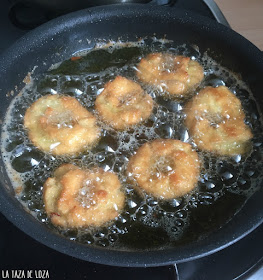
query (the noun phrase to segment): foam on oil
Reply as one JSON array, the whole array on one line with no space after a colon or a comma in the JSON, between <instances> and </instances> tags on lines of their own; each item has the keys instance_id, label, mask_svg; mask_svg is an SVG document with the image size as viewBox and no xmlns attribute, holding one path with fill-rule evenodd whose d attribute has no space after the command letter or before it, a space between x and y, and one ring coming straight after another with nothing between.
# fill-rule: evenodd
<instances>
[{"instance_id":1,"label":"foam on oil","mask_svg":"<svg viewBox=\"0 0 263 280\"><path fill-rule=\"evenodd\" d=\"M21 203L40 221L72 240L87 244L93 244L99 246L113 246L120 249L142 249L171 246L200 238L222 226L236 214L244 203L257 189L262 178L262 159L263 155L262 134L262 118L252 94L246 85L236 75L220 65L206 54L200 54L197 46L174 46L173 42L153 38L133 43L110 44L76 54L84 57L80 60L63 62L51 68L49 72L36 78L23 89L22 93L13 100L7 112L2 134L2 155L11 181ZM146 194L139 188L127 182L125 171L129 159L142 144L157 138L170 138L192 143L184 123L185 116L183 110L185 101L167 100L153 87L142 85L145 90L153 97L156 103L153 114L147 121L126 131L118 132L102 123L98 123L102 128L102 137L97 146L77 157L56 157L41 152L32 145L23 126L23 120L26 109L42 95L63 93L77 98L83 106L95 114L94 105L96 97L103 89L104 84L119 75L138 81L135 74L137 62L149 52L167 52L188 56L199 61L205 69L205 79L196 91L208 85L212 86L227 85L241 101L246 114L246 122L252 129L254 136L252 143L253 148L250 154L244 156L220 157L204 152L199 152L202 168L198 185L194 192L177 199L166 201L156 199ZM52 175L54 170L62 164L70 162L85 168L96 166L116 172L121 180L126 197L126 206L120 217L102 228L96 229L66 230L56 229L50 222L44 211L42 189L45 180Z\"/></svg>"}]
</instances>

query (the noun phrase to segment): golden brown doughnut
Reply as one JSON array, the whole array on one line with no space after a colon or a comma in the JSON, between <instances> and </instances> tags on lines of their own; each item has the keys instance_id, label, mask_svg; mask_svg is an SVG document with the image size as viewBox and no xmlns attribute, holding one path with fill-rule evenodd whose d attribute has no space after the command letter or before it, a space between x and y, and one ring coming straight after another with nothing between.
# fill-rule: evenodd
<instances>
[{"instance_id":1,"label":"golden brown doughnut","mask_svg":"<svg viewBox=\"0 0 263 280\"><path fill-rule=\"evenodd\" d=\"M150 95L144 92L140 85L130 80L120 76L117 76L114 80L109 82L105 85L104 89L96 99L95 104L96 109L103 121L118 130L122 130L139 123L147 119L151 115L153 107L153 101Z\"/></svg>"},{"instance_id":2,"label":"golden brown doughnut","mask_svg":"<svg viewBox=\"0 0 263 280\"><path fill-rule=\"evenodd\" d=\"M24 125L28 130L28 134L30 139L36 147L45 152L49 152L55 155L75 154L83 151L93 145L99 138L100 134L100 130L96 124L96 118L81 105L75 98L61 95L48 95L42 97L32 104L27 110L24 119Z\"/></svg>"},{"instance_id":3,"label":"golden brown doughnut","mask_svg":"<svg viewBox=\"0 0 263 280\"><path fill-rule=\"evenodd\" d=\"M138 149L135 155L133 155L128 164L127 171L128 176L132 179L144 190L155 197L163 199L172 199L184 195L194 189L198 180L199 174L200 164L197 153L192 149L191 145L178 140L168 139L159 139L148 143L146 143Z\"/></svg>"},{"instance_id":4,"label":"golden brown doughnut","mask_svg":"<svg viewBox=\"0 0 263 280\"><path fill-rule=\"evenodd\" d=\"M215 88L211 87L207 87L203 89L191 100L187 104L185 108L186 118L185 123L192 137L194 142L198 147L200 149L216 153L222 155L231 155L246 153L249 141L253 136L249 127L244 122L245 114L244 114L240 100L225 86L220 86Z\"/></svg>"},{"instance_id":5,"label":"golden brown doughnut","mask_svg":"<svg viewBox=\"0 0 263 280\"><path fill-rule=\"evenodd\" d=\"M161 92L167 93L171 96L178 97L183 96L187 94L198 86L202 80L204 76L203 67L196 61L192 60L188 57L180 56L176 56L171 54L165 53L152 53L141 59L141 60L137 67L137 75L140 80L145 83L156 86L161 90Z\"/></svg>"},{"instance_id":6,"label":"golden brown doughnut","mask_svg":"<svg viewBox=\"0 0 263 280\"><path fill-rule=\"evenodd\" d=\"M90 170L81 169L75 165L69 164L64 164L55 171L53 177L48 178L44 185L43 193L46 212L54 225L66 228L70 228L94 226L100 226L117 217L124 206L125 197L123 192L121 190L121 184L116 174L110 172L106 172L100 168L94 168Z\"/></svg>"}]
</instances>

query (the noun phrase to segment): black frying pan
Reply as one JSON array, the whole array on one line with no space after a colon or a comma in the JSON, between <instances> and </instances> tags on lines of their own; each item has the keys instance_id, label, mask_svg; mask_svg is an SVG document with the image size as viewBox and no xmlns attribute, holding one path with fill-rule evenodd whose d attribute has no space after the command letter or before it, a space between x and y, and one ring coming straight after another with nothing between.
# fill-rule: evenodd
<instances>
[{"instance_id":1,"label":"black frying pan","mask_svg":"<svg viewBox=\"0 0 263 280\"><path fill-rule=\"evenodd\" d=\"M36 75L47 70L50 65L72 56L74 52L93 46L98 39L119 39L132 41L140 37L150 36L154 34L158 37L166 37L175 41L177 45L185 43L198 45L202 54L208 50L210 55L220 63L233 71L241 74L243 79L250 87L257 101L258 107L263 108L262 97L263 56L259 50L244 38L228 28L207 19L188 12L162 7L152 7L128 4L94 8L73 13L54 20L34 30L21 39L2 55L0 62L0 77L1 119L3 119L11 98L5 95L17 86L19 91L23 86L22 81L29 71L38 66L35 70ZM10 221L29 235L48 246L66 254L88 261L112 265L125 266L154 266L186 261L213 253L237 241L257 227L263 220L262 200L263 196L263 187L259 189L246 203L242 209L226 225L210 234L206 238L186 243L175 248L141 251L122 251L91 247L72 242L51 231L26 212L14 196L13 190L1 160L0 210ZM80 40L84 38L91 41Z\"/></svg>"}]
</instances>

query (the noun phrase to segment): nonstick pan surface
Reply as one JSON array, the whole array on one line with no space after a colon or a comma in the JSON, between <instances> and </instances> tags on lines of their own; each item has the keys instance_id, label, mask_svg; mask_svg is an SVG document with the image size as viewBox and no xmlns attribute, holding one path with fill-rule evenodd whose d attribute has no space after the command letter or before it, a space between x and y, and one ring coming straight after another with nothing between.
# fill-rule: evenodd
<instances>
[{"instance_id":1,"label":"nonstick pan surface","mask_svg":"<svg viewBox=\"0 0 263 280\"><path fill-rule=\"evenodd\" d=\"M243 80L248 84L254 95L258 106L262 110L262 95L261 79L263 72L263 57L260 51L248 41L233 31L206 18L185 11L162 7L135 5L128 4L94 8L73 13L53 20L29 33L18 41L2 55L0 62L0 83L1 119L3 120L7 109L12 99L7 93L17 88L16 94L23 86L23 78L36 66L34 76L44 72L53 64L69 58L78 51L90 48L97 42L101 40L107 41L111 40L134 41L141 37L152 36L173 40L177 45L186 43L190 45L197 45L202 53L208 51L209 55L218 62L234 72L241 74ZM126 251L104 248L90 247L70 241L47 228L24 210L22 206L14 196L13 190L2 161L1 162L1 173L0 206L1 212L14 224L29 235L40 242L63 253L88 261L112 265L125 266L154 266L186 261L213 253L237 241L250 232L262 222L263 216L262 204L263 188L259 189L246 203L230 222L204 239L196 240L175 248L141 251Z\"/></svg>"}]
</instances>

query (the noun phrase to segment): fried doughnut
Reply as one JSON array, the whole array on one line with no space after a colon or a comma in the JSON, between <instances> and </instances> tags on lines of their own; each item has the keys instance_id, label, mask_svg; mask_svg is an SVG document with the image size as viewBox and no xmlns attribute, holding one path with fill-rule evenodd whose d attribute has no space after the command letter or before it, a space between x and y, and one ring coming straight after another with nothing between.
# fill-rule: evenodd
<instances>
[{"instance_id":1,"label":"fried doughnut","mask_svg":"<svg viewBox=\"0 0 263 280\"><path fill-rule=\"evenodd\" d=\"M245 114L244 114L240 100L225 86L220 86L215 88L211 87L207 87L201 90L185 107L186 118L185 123L195 143L199 149L214 152L221 155L231 155L246 153L249 141L253 136L249 127L244 122Z\"/></svg>"},{"instance_id":2,"label":"fried doughnut","mask_svg":"<svg viewBox=\"0 0 263 280\"><path fill-rule=\"evenodd\" d=\"M28 130L28 134L30 139L36 147L45 152L49 152L55 155L73 154L81 152L88 147L92 146L98 139L100 135L100 130L96 124L96 118L81 105L75 98L61 95L48 95L43 97L42 97L32 104L27 110L24 119L24 125Z\"/></svg>"},{"instance_id":3,"label":"fried doughnut","mask_svg":"<svg viewBox=\"0 0 263 280\"><path fill-rule=\"evenodd\" d=\"M54 225L66 228L72 228L94 226L100 226L117 217L124 206L125 199L124 194L121 190L121 185L117 175L110 172L106 172L100 168L96 168L89 170L85 170L71 164L64 164L57 169L54 173L54 177L48 178L44 185L43 193L46 212Z\"/></svg>"},{"instance_id":4,"label":"fried doughnut","mask_svg":"<svg viewBox=\"0 0 263 280\"><path fill-rule=\"evenodd\" d=\"M144 190L155 197L163 199L172 199L184 195L194 189L198 180L199 174L200 164L197 153L192 149L191 145L178 140L168 139L158 139L148 143L146 143L138 149L135 155L133 155L128 164L127 171L128 177L138 184L140 188Z\"/></svg>"},{"instance_id":5,"label":"fried doughnut","mask_svg":"<svg viewBox=\"0 0 263 280\"><path fill-rule=\"evenodd\" d=\"M196 61L192 60L188 57L180 56L176 56L171 54L165 53L150 53L146 58L142 58L140 62L137 67L137 75L140 80L145 83L156 86L163 92L167 92L171 96L176 96L176 97L185 95L196 88L200 83L204 76L204 72L202 66Z\"/></svg>"},{"instance_id":6,"label":"fried doughnut","mask_svg":"<svg viewBox=\"0 0 263 280\"><path fill-rule=\"evenodd\" d=\"M95 107L104 122L108 124L114 128L118 130L122 130L126 128L139 123L147 119L151 114L153 107L153 101L150 95L144 92L140 85L130 80L120 76L117 76L114 80L109 82L105 85L104 89L96 99L95 103Z\"/></svg>"}]
</instances>

